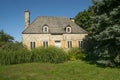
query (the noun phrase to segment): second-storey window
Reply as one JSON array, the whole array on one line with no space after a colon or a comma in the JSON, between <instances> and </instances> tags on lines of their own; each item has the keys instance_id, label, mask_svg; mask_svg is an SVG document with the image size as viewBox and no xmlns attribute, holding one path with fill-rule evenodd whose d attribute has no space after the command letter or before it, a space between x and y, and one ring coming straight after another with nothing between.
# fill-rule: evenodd
<instances>
[{"instance_id":1,"label":"second-storey window","mask_svg":"<svg viewBox=\"0 0 120 80\"><path fill-rule=\"evenodd\" d=\"M67 33L71 33L71 27L66 27L66 31Z\"/></svg>"},{"instance_id":2,"label":"second-storey window","mask_svg":"<svg viewBox=\"0 0 120 80\"><path fill-rule=\"evenodd\" d=\"M48 26L43 26L43 32L48 32L49 30Z\"/></svg>"}]
</instances>

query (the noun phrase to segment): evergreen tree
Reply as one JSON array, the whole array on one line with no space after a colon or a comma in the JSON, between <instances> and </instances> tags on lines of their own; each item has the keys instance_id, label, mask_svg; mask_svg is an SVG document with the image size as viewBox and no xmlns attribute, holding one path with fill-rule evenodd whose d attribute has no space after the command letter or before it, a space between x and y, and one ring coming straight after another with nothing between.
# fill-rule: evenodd
<instances>
[{"instance_id":1,"label":"evergreen tree","mask_svg":"<svg viewBox=\"0 0 120 80\"><path fill-rule=\"evenodd\" d=\"M91 43L92 43L92 47L91 44L89 44L87 45L92 49L90 53L93 55L96 55L97 59L97 60L101 61L99 60L105 61L109 61L109 63L105 63L111 66L112 65L115 63L115 64L120 65L120 1L118 0L94 0L94 10L95 12L94 23L91 27L92 34L89 35L86 40ZM90 48L86 49L89 50Z\"/></svg>"}]
</instances>

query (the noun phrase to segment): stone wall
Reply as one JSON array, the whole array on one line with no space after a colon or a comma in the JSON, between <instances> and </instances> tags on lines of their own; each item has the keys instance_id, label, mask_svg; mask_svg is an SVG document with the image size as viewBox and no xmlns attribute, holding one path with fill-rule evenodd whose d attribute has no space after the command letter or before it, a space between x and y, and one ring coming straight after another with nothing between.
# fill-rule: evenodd
<instances>
[{"instance_id":1,"label":"stone wall","mask_svg":"<svg viewBox=\"0 0 120 80\"><path fill-rule=\"evenodd\" d=\"M82 41L85 37L87 34L68 34L58 35L44 34L23 34L23 45L24 45L28 48L30 49L30 42L35 42L36 43L36 47L37 47L43 46L43 41L48 41L48 45L51 46L55 46L55 41L60 41L61 43L61 47L67 49L68 47L68 41L72 41L72 47L80 47L78 45L78 41Z\"/></svg>"}]
</instances>

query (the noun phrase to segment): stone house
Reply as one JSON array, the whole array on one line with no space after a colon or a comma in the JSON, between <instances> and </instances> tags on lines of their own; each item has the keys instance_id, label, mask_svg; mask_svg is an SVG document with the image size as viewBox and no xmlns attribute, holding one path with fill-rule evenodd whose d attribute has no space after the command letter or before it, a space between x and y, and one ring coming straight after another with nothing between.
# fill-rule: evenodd
<instances>
[{"instance_id":1,"label":"stone house","mask_svg":"<svg viewBox=\"0 0 120 80\"><path fill-rule=\"evenodd\" d=\"M74 20L69 18L63 17L55 17L45 16L41 16L37 17L30 25L30 13L29 11L25 11L25 30L22 32L23 44L24 45L29 49L38 47L42 46L46 47L49 46L53 46L60 47L66 49L72 48L73 47L77 47L81 48L82 46L82 42L85 37L87 34L87 32L79 26L76 24L75 24Z\"/></svg>"}]
</instances>

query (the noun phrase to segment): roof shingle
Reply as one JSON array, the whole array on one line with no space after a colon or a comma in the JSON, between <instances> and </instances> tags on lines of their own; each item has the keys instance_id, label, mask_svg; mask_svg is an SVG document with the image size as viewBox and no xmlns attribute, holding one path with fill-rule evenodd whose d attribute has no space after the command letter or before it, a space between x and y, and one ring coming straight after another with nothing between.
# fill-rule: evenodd
<instances>
[{"instance_id":1,"label":"roof shingle","mask_svg":"<svg viewBox=\"0 0 120 80\"><path fill-rule=\"evenodd\" d=\"M43 16L39 16L38 18L37 16L37 20L36 18L34 22L33 20L33 23L23 31L23 34L42 34L43 33L42 29L44 25L48 25L49 31L48 33L53 34L58 33L56 34L62 33L66 33L65 30L66 27L69 26L70 26L72 30L71 33L76 34L86 34L87 32L79 26L72 21L71 22L70 18L62 17L53 17Z\"/></svg>"}]
</instances>

